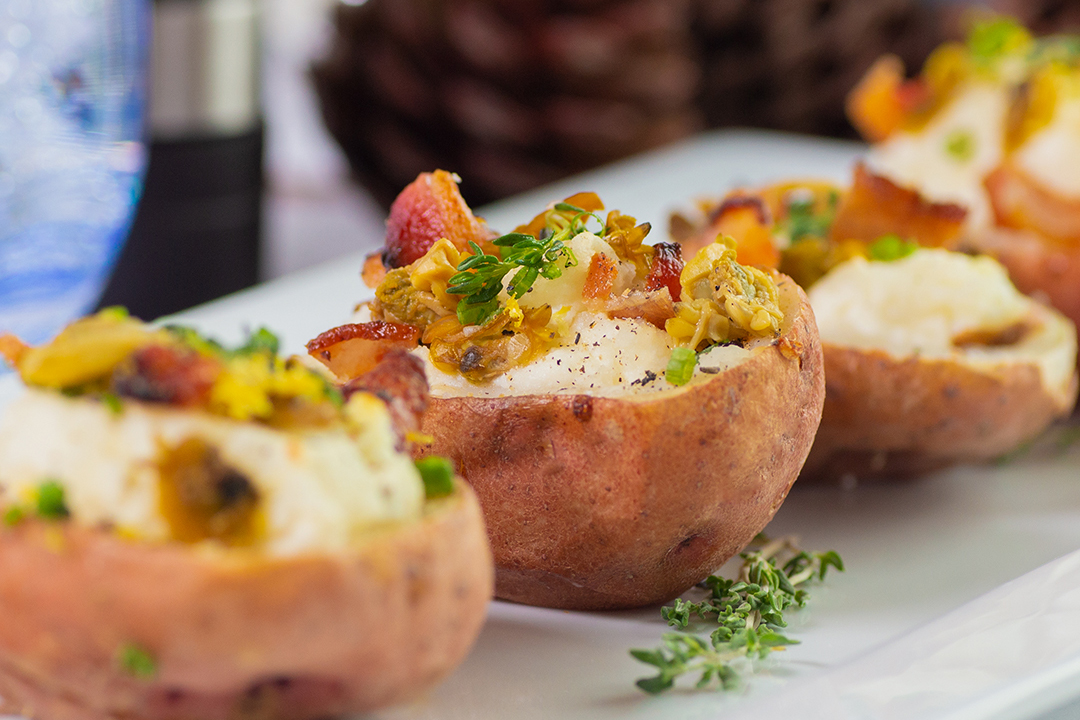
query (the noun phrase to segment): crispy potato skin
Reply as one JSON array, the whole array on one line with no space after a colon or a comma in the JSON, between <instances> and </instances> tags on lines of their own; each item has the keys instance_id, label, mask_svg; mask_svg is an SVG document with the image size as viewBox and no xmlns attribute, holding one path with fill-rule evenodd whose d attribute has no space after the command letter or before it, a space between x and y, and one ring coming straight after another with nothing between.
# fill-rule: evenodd
<instances>
[{"instance_id":1,"label":"crispy potato skin","mask_svg":"<svg viewBox=\"0 0 1080 720\"><path fill-rule=\"evenodd\" d=\"M1076 398L1075 381L1067 398L1055 398L1043 389L1036 366L1018 363L995 371L978 370L957 362L910 357L901 360L879 350L864 350L823 342L827 389L821 425L801 478L835 482L850 474L862 479L909 477L961 462L984 462L999 457L1040 433L1055 418L1066 415Z\"/></svg>"},{"instance_id":2,"label":"crispy potato skin","mask_svg":"<svg viewBox=\"0 0 1080 720\"><path fill-rule=\"evenodd\" d=\"M207 551L179 544L153 545L124 541L112 533L71 522L51 524L35 520L0 530L0 616L19 620L0 624L0 711L53 720L101 718L154 719L323 718L364 711L414 696L447 675L467 653L479 631L492 590L490 555L478 503L464 482L457 493L431 505L423 520L374 532L346 557L317 555L275 559L234 550ZM118 667L118 649L131 642L157 658L158 674L151 680L135 679Z\"/></svg>"},{"instance_id":3,"label":"crispy potato skin","mask_svg":"<svg viewBox=\"0 0 1080 720\"><path fill-rule=\"evenodd\" d=\"M743 547L772 519L804 462L818 424L824 395L823 364L816 326L804 293L785 277L781 288L794 317L778 342L702 384L656 394L610 398L577 395L488 398L433 398L422 429L435 439L428 452L452 457L481 500L496 562L496 596L517 602L558 608L605 609L635 607L668 600L700 581Z\"/></svg>"}]
</instances>

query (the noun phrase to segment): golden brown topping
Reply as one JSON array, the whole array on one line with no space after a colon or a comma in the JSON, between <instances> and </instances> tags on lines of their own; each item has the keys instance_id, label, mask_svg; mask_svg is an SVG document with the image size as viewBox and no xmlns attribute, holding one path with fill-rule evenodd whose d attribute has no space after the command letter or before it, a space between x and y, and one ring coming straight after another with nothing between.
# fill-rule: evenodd
<instances>
[{"instance_id":1,"label":"golden brown topping","mask_svg":"<svg viewBox=\"0 0 1080 720\"><path fill-rule=\"evenodd\" d=\"M243 473L225 464L216 448L199 438L189 438L173 448L163 448L158 462L160 511L168 524L173 540L189 543L215 540L230 546L244 546L253 544L261 537L264 518L259 510L260 496L257 489Z\"/></svg>"},{"instance_id":2,"label":"golden brown topping","mask_svg":"<svg viewBox=\"0 0 1080 720\"><path fill-rule=\"evenodd\" d=\"M603 238L610 245L621 260L633 263L635 267L636 275L639 280L646 277L650 269L654 253L654 248L642 243L651 230L651 225L647 223L636 224L636 218L621 213L617 210L612 210L607 216Z\"/></svg>"},{"instance_id":3,"label":"golden brown topping","mask_svg":"<svg viewBox=\"0 0 1080 720\"><path fill-rule=\"evenodd\" d=\"M446 372L457 372L473 382L483 382L499 375L512 368L528 364L533 358L550 348L554 341L554 332L546 328L551 317L551 308L546 305L539 308L517 309L521 317L516 318L509 312L502 312L484 326L462 326L455 316L449 316L430 326L424 334L423 342L430 345L431 362Z\"/></svg>"},{"instance_id":4,"label":"golden brown topping","mask_svg":"<svg viewBox=\"0 0 1080 720\"><path fill-rule=\"evenodd\" d=\"M123 360L139 348L157 342L169 342L167 333L153 329L121 312L103 311L76 321L64 329L48 344L27 349L19 356L18 369L23 381L29 385L58 389L74 387L106 377Z\"/></svg>"},{"instance_id":5,"label":"golden brown topping","mask_svg":"<svg viewBox=\"0 0 1080 720\"><path fill-rule=\"evenodd\" d=\"M783 315L779 308L776 284L770 276L758 269L739 265L736 260L736 243L731 238L721 237L717 242L702 249L684 268L681 279L683 301L675 305L676 316L666 323L666 330L682 345L696 350L705 345L778 335Z\"/></svg>"},{"instance_id":6,"label":"golden brown topping","mask_svg":"<svg viewBox=\"0 0 1080 720\"><path fill-rule=\"evenodd\" d=\"M674 303L667 288L663 286L660 290L644 291L632 291L623 295L611 297L605 305L605 311L609 318L639 318L645 320L660 329L664 329L666 321L675 316Z\"/></svg>"}]
</instances>

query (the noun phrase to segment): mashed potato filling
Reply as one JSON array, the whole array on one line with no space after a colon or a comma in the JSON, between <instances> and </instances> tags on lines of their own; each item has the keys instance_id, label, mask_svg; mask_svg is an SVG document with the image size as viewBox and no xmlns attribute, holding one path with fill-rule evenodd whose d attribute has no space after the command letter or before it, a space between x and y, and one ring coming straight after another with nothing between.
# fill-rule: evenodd
<instances>
[{"instance_id":1,"label":"mashed potato filling","mask_svg":"<svg viewBox=\"0 0 1080 720\"><path fill-rule=\"evenodd\" d=\"M923 249L895 262L870 262L859 256L836 267L811 288L808 294L823 342L864 349L881 349L898 358L917 356L933 359L951 359L988 369L1007 364L1030 363L1039 368L1044 386L1058 394L1070 384L1076 351L1076 331L1065 318L1016 291L1000 263L986 256L975 257L943 250ZM957 338L984 336L1018 326L1027 328L1015 343L958 344Z\"/></svg>"},{"instance_id":2,"label":"mashed potato filling","mask_svg":"<svg viewBox=\"0 0 1080 720\"><path fill-rule=\"evenodd\" d=\"M985 227L992 222L989 198L983 185L983 178L1002 162L1005 119L1009 104L1008 92L1004 87L990 83L972 83L966 87L924 127L917 132L901 131L873 148L868 157L868 163L875 172L886 176L901 185L912 187L933 201L960 204L969 210L965 225L970 231Z\"/></svg>"},{"instance_id":3,"label":"mashed potato filling","mask_svg":"<svg viewBox=\"0 0 1080 720\"><path fill-rule=\"evenodd\" d=\"M202 412L128 401L117 415L102 402L83 398L69 398L47 390L31 389L9 407L0 424L0 503L25 502L42 482L50 479L64 486L66 504L75 519L84 524L113 526L125 536L154 541L171 540L169 525L161 510L159 463L163 453L194 437L214 449L223 463L247 479L258 493L262 527L258 548L275 556L346 549L374 525L420 517L425 495L417 470L408 457L395 451L395 439L388 414L380 401L363 395L350 400L350 417L360 426L358 434L330 427L283 431L253 422L239 422Z\"/></svg>"},{"instance_id":4,"label":"mashed potato filling","mask_svg":"<svg viewBox=\"0 0 1080 720\"><path fill-rule=\"evenodd\" d=\"M675 343L669 334L642 320L634 319L612 319L601 313L582 311L577 314L566 335L561 335L562 343L528 365L515 368L484 384L471 383L459 374L445 373L430 364L426 347L415 351L425 362L432 395L438 397L494 397L539 394L587 394L599 397L613 397L673 389L664 378L665 369ZM739 364L751 356L751 350L735 345L714 347L701 354L690 385L706 381L712 374Z\"/></svg>"}]
</instances>

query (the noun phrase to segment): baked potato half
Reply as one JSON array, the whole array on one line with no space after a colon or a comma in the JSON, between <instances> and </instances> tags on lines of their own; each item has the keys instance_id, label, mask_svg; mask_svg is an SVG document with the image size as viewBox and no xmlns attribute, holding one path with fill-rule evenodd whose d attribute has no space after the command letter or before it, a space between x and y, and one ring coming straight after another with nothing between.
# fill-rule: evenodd
<instances>
[{"instance_id":1,"label":"baked potato half","mask_svg":"<svg viewBox=\"0 0 1080 720\"><path fill-rule=\"evenodd\" d=\"M1014 451L1070 411L1075 400L1076 330L1063 315L1020 294L997 262L946 250L959 244L966 212L960 206L932 202L859 164L848 189L817 182L786 182L756 190L737 190L726 198L702 203L698 217L675 216L673 226L688 249L719 229L731 228L732 209L757 204L759 220L752 234L735 231L737 246L756 248L764 231L777 249L776 263L806 287L819 327L825 361L826 397L821 425L802 477L819 479L909 477L955 463L985 461Z\"/></svg>"},{"instance_id":2,"label":"baked potato half","mask_svg":"<svg viewBox=\"0 0 1080 720\"><path fill-rule=\"evenodd\" d=\"M649 225L613 210L602 219L599 197L583 192L551 206L516 231L481 244L440 237L413 263L387 269L357 323L331 330L309 343L309 352L345 381L377 360L386 349L410 346L424 362L433 394L420 432L427 437L418 453L449 457L477 494L486 519L496 565L496 596L508 600L557 608L602 609L637 607L670 599L708 575L761 531L782 503L807 454L818 423L824 389L821 354L812 312L801 289L787 277L740 265L732 242L721 237L684 266L676 245L644 245Z\"/></svg>"},{"instance_id":3,"label":"baked potato half","mask_svg":"<svg viewBox=\"0 0 1080 720\"><path fill-rule=\"evenodd\" d=\"M1016 450L1071 411L1076 399L1076 331L1071 322L1059 313L1024 296L1011 285L1003 268L986 256L978 258L942 250L922 250L889 263L852 260L837 267L811 288L809 297L817 313L824 351L827 392L821 425L803 475L834 481L851 475L860 479L908 477L957 463L989 461Z\"/></svg>"},{"instance_id":4,"label":"baked potato half","mask_svg":"<svg viewBox=\"0 0 1080 720\"><path fill-rule=\"evenodd\" d=\"M0 420L0 614L19 621L0 623L0 712L51 718L320 718L355 714L414 697L446 676L465 656L480 630L494 581L490 553L478 502L466 483L454 482L448 462L435 460L419 468L404 450L405 436L425 387L418 362L403 355L388 355L378 369L379 389L367 375L341 393L319 374L292 360L275 359L273 337L261 330L242 348L228 351L186 329L153 330L112 310L72 324L49 345L30 349L8 335L0 347L30 387Z\"/></svg>"},{"instance_id":5,"label":"baked potato half","mask_svg":"<svg viewBox=\"0 0 1080 720\"><path fill-rule=\"evenodd\" d=\"M814 437L824 393L821 352L811 309L795 282L783 279L778 285L785 321L778 339L752 350L748 358L690 385L649 393L604 396L576 393L508 395L499 397L433 395L422 428L433 440L425 451L452 458L481 500L496 563L496 595L504 599L556 608L605 609L641 606L668 600L704 578L744 547L771 520L798 475Z\"/></svg>"},{"instance_id":6,"label":"baked potato half","mask_svg":"<svg viewBox=\"0 0 1080 720\"><path fill-rule=\"evenodd\" d=\"M907 80L898 58L885 57L878 61L850 96L848 110L853 123L873 145L867 159L876 171L937 201L961 203L968 211L962 239L965 248L996 257L1007 269L1019 289L1049 302L1076 323L1080 323L1080 227L1080 131L1076 130L1080 107L1080 59L1074 51L1076 36L1035 37L1009 18L993 17L974 23L964 43L948 43L935 50L917 76Z\"/></svg>"}]
</instances>

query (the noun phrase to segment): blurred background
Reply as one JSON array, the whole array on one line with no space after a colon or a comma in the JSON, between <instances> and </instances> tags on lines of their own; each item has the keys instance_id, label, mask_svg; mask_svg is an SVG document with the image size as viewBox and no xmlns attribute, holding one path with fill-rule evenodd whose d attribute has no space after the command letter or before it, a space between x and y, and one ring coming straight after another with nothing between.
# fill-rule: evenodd
<instances>
[{"instance_id":1,"label":"blurred background","mask_svg":"<svg viewBox=\"0 0 1080 720\"><path fill-rule=\"evenodd\" d=\"M941 40L958 34L966 3L924 0L155 0L148 117L150 157L142 203L102 305L122 303L149 320L254 284L381 244L386 206L419 172L441 167L462 175L462 192L473 207L712 128L749 126L840 137L856 137L843 114L843 97L878 55L896 52L912 71ZM1015 16L1039 32L1080 29L1080 0L994 0L984 4Z\"/></svg>"}]
</instances>

